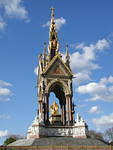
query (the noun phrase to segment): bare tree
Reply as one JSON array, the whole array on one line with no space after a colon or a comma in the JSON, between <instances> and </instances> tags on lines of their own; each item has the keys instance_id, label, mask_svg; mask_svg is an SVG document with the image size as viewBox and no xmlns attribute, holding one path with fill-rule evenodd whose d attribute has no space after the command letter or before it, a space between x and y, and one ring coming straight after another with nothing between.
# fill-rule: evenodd
<instances>
[{"instance_id":1,"label":"bare tree","mask_svg":"<svg viewBox=\"0 0 113 150\"><path fill-rule=\"evenodd\" d=\"M100 140L104 140L103 135L102 133L92 130L89 130L89 135L88 133L89 137L90 138L99 139Z\"/></svg>"},{"instance_id":2,"label":"bare tree","mask_svg":"<svg viewBox=\"0 0 113 150\"><path fill-rule=\"evenodd\" d=\"M107 129L104 134L104 139L109 142L113 142L113 127L112 127L108 129Z\"/></svg>"}]
</instances>

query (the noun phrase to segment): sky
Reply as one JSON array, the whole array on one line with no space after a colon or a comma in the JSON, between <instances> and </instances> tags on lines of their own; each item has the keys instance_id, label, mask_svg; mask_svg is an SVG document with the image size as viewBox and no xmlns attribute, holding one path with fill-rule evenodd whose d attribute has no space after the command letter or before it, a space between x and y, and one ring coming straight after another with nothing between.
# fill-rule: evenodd
<instances>
[{"instance_id":1,"label":"sky","mask_svg":"<svg viewBox=\"0 0 113 150\"><path fill-rule=\"evenodd\" d=\"M25 136L28 128L35 117L38 105L37 90L36 86L37 80L37 72L38 58L39 54L43 52L44 46L44 42L48 43L49 31L48 25L50 20L50 8L55 7L55 16L58 34L58 38L60 43L60 51L64 56L67 43L69 47L70 57L70 64L75 78L73 78L73 94L74 92L73 100L77 106L75 109L75 116L78 112L82 116L87 123L90 129L96 130L103 133L108 128L113 126L113 50L113 0L66 0L4 0L0 0L0 144L2 144L6 137L11 134L17 134Z\"/></svg>"}]
</instances>

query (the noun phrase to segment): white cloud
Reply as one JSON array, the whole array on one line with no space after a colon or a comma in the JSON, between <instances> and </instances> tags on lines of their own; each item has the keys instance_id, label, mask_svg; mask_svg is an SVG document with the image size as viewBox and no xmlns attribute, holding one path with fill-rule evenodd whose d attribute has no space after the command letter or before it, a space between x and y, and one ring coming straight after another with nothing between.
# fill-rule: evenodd
<instances>
[{"instance_id":1,"label":"white cloud","mask_svg":"<svg viewBox=\"0 0 113 150\"><path fill-rule=\"evenodd\" d=\"M55 19L56 26L57 30L61 30L59 29L63 26L62 25L66 24L66 20L62 17L60 18Z\"/></svg>"},{"instance_id":2,"label":"white cloud","mask_svg":"<svg viewBox=\"0 0 113 150\"><path fill-rule=\"evenodd\" d=\"M89 94L91 96L90 100L95 101L99 100L108 101L113 101L113 84L112 80L113 76L109 76L111 77L105 78L99 79L101 80L97 83L98 82L92 82L85 85L80 86L77 88L76 89L77 92L81 94Z\"/></svg>"},{"instance_id":3,"label":"white cloud","mask_svg":"<svg viewBox=\"0 0 113 150\"><path fill-rule=\"evenodd\" d=\"M107 47L109 47L109 42L105 39L101 40L98 40L97 44L96 42L95 48L98 50L102 50Z\"/></svg>"},{"instance_id":4,"label":"white cloud","mask_svg":"<svg viewBox=\"0 0 113 150\"><path fill-rule=\"evenodd\" d=\"M101 39L103 40L99 40L94 44L86 45L83 43L78 44L75 48L76 52L72 53L70 57L70 61L71 67L74 73L76 73L75 76L79 78L75 78L75 83L79 83L84 81L86 80L90 80L91 78L90 79L91 72L92 70L99 69L100 67L99 65L95 63L96 59L96 56L97 52L102 51L108 48L109 48L110 44L109 43L106 39ZM72 44L71 47L74 47Z\"/></svg>"},{"instance_id":5,"label":"white cloud","mask_svg":"<svg viewBox=\"0 0 113 150\"><path fill-rule=\"evenodd\" d=\"M6 23L5 19L8 18L13 18L25 20L27 22L31 21L30 20L28 17L28 12L23 5L23 0L0 0L0 8L3 9L3 16L0 17L0 29L3 29L6 25Z\"/></svg>"},{"instance_id":6,"label":"white cloud","mask_svg":"<svg viewBox=\"0 0 113 150\"><path fill-rule=\"evenodd\" d=\"M8 136L9 133L8 130L0 130L0 137L4 137Z\"/></svg>"},{"instance_id":7,"label":"white cloud","mask_svg":"<svg viewBox=\"0 0 113 150\"><path fill-rule=\"evenodd\" d=\"M6 88L0 88L0 96L7 96L12 95L12 93L10 89Z\"/></svg>"},{"instance_id":8,"label":"white cloud","mask_svg":"<svg viewBox=\"0 0 113 150\"><path fill-rule=\"evenodd\" d=\"M38 74L38 66L34 69L34 72L37 76Z\"/></svg>"},{"instance_id":9,"label":"white cloud","mask_svg":"<svg viewBox=\"0 0 113 150\"><path fill-rule=\"evenodd\" d=\"M0 101L8 101L11 99L9 97L13 95L12 91L9 89L10 86L11 88L12 84L11 83L1 80L0 81ZM6 88L7 86L8 88Z\"/></svg>"},{"instance_id":10,"label":"white cloud","mask_svg":"<svg viewBox=\"0 0 113 150\"><path fill-rule=\"evenodd\" d=\"M4 29L5 25L6 26L5 22L1 21L0 22L0 29Z\"/></svg>"},{"instance_id":11,"label":"white cloud","mask_svg":"<svg viewBox=\"0 0 113 150\"><path fill-rule=\"evenodd\" d=\"M3 114L1 116L0 114L0 119L2 119L9 120L11 117L9 115Z\"/></svg>"},{"instance_id":12,"label":"white cloud","mask_svg":"<svg viewBox=\"0 0 113 150\"><path fill-rule=\"evenodd\" d=\"M10 101L10 98L9 97L5 97L0 95L0 102L6 102Z\"/></svg>"},{"instance_id":13,"label":"white cloud","mask_svg":"<svg viewBox=\"0 0 113 150\"><path fill-rule=\"evenodd\" d=\"M4 29L6 25L6 24L2 17L0 15L0 30Z\"/></svg>"},{"instance_id":14,"label":"white cloud","mask_svg":"<svg viewBox=\"0 0 113 150\"><path fill-rule=\"evenodd\" d=\"M85 104L76 105L77 108L83 108L89 105L85 103Z\"/></svg>"},{"instance_id":15,"label":"white cloud","mask_svg":"<svg viewBox=\"0 0 113 150\"><path fill-rule=\"evenodd\" d=\"M105 78L105 77L100 80L100 83L105 84L109 84L107 83L111 84L109 83L113 84L113 76L108 77L110 78Z\"/></svg>"},{"instance_id":16,"label":"white cloud","mask_svg":"<svg viewBox=\"0 0 113 150\"><path fill-rule=\"evenodd\" d=\"M113 113L110 113L112 114L102 116L99 118L94 118L92 121L98 129L104 128L103 129L112 127L113 125Z\"/></svg>"},{"instance_id":17,"label":"white cloud","mask_svg":"<svg viewBox=\"0 0 113 150\"><path fill-rule=\"evenodd\" d=\"M62 17L60 18L55 19L56 27L57 30L61 30L59 29L63 26L62 25L66 24L66 20ZM50 26L50 21L47 21L46 23L42 25L43 27Z\"/></svg>"},{"instance_id":18,"label":"white cloud","mask_svg":"<svg viewBox=\"0 0 113 150\"><path fill-rule=\"evenodd\" d=\"M11 83L1 80L0 81L0 87L12 86Z\"/></svg>"},{"instance_id":19,"label":"white cloud","mask_svg":"<svg viewBox=\"0 0 113 150\"><path fill-rule=\"evenodd\" d=\"M50 21L47 21L46 23L41 26L44 27L50 26Z\"/></svg>"},{"instance_id":20,"label":"white cloud","mask_svg":"<svg viewBox=\"0 0 113 150\"><path fill-rule=\"evenodd\" d=\"M94 113L98 114L102 112L98 106L92 106L88 112L91 113L93 113L96 114Z\"/></svg>"},{"instance_id":21,"label":"white cloud","mask_svg":"<svg viewBox=\"0 0 113 150\"><path fill-rule=\"evenodd\" d=\"M74 75L75 78L73 80L74 83L77 84L84 83L82 82L91 80L90 75L88 73L82 72L80 72Z\"/></svg>"}]
</instances>

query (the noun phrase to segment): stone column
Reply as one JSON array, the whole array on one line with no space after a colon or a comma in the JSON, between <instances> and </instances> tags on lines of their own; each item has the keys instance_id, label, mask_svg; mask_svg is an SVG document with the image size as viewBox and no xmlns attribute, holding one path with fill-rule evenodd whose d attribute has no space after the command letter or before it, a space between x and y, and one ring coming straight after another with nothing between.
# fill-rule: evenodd
<instances>
[{"instance_id":1,"label":"stone column","mask_svg":"<svg viewBox=\"0 0 113 150\"><path fill-rule=\"evenodd\" d=\"M61 116L61 121L63 125L63 106L64 105L60 104L60 108Z\"/></svg>"},{"instance_id":2,"label":"stone column","mask_svg":"<svg viewBox=\"0 0 113 150\"><path fill-rule=\"evenodd\" d=\"M49 98L48 100L49 96L48 93L45 93L45 122L48 123L49 121Z\"/></svg>"},{"instance_id":3,"label":"stone column","mask_svg":"<svg viewBox=\"0 0 113 150\"><path fill-rule=\"evenodd\" d=\"M41 100L40 99L38 100L39 106L38 105L39 113L40 115L41 111Z\"/></svg>"},{"instance_id":4,"label":"stone column","mask_svg":"<svg viewBox=\"0 0 113 150\"><path fill-rule=\"evenodd\" d=\"M46 116L45 104L46 106L45 101L45 96L43 94L43 96L42 109L42 117L45 124Z\"/></svg>"},{"instance_id":5,"label":"stone column","mask_svg":"<svg viewBox=\"0 0 113 150\"><path fill-rule=\"evenodd\" d=\"M64 126L66 123L66 115L65 104L63 104L62 107L62 122Z\"/></svg>"},{"instance_id":6,"label":"stone column","mask_svg":"<svg viewBox=\"0 0 113 150\"><path fill-rule=\"evenodd\" d=\"M64 104L64 124L66 124L66 104Z\"/></svg>"},{"instance_id":7,"label":"stone column","mask_svg":"<svg viewBox=\"0 0 113 150\"><path fill-rule=\"evenodd\" d=\"M71 96L70 95L66 95L66 120L69 126L72 121L72 107Z\"/></svg>"},{"instance_id":8,"label":"stone column","mask_svg":"<svg viewBox=\"0 0 113 150\"><path fill-rule=\"evenodd\" d=\"M47 121L49 124L49 94L46 94L47 104Z\"/></svg>"},{"instance_id":9,"label":"stone column","mask_svg":"<svg viewBox=\"0 0 113 150\"><path fill-rule=\"evenodd\" d=\"M69 97L69 120L71 124L73 119L71 118L73 118L72 115L72 102L70 94Z\"/></svg>"},{"instance_id":10,"label":"stone column","mask_svg":"<svg viewBox=\"0 0 113 150\"><path fill-rule=\"evenodd\" d=\"M69 126L69 98L67 94L66 97L66 122Z\"/></svg>"},{"instance_id":11,"label":"stone column","mask_svg":"<svg viewBox=\"0 0 113 150\"><path fill-rule=\"evenodd\" d=\"M39 112L39 119L43 118L42 117L42 100L40 98L38 102L39 102L39 108L38 106Z\"/></svg>"}]
</instances>

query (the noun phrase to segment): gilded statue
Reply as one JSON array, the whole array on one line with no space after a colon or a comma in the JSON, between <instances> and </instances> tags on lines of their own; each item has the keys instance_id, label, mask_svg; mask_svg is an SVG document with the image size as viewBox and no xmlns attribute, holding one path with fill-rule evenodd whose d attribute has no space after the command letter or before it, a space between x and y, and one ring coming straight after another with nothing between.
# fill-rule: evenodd
<instances>
[{"instance_id":1,"label":"gilded statue","mask_svg":"<svg viewBox=\"0 0 113 150\"><path fill-rule=\"evenodd\" d=\"M57 115L58 114L58 110L59 108L58 104L54 101L52 105L50 106L51 114L53 115Z\"/></svg>"}]
</instances>

